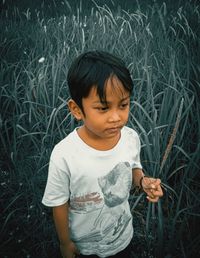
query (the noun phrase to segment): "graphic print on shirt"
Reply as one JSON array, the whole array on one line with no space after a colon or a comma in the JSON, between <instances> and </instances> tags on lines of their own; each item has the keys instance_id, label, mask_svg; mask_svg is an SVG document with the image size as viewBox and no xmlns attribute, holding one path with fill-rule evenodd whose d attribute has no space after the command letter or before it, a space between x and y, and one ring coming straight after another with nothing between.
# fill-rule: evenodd
<instances>
[{"instance_id":1,"label":"graphic print on shirt","mask_svg":"<svg viewBox=\"0 0 200 258\"><path fill-rule=\"evenodd\" d=\"M101 198L100 193L94 192L81 196L75 197L73 197L70 202L71 209L72 209L79 213L88 212L89 212L95 208L95 206L97 210L98 209L102 207L103 203L102 204L103 198Z\"/></svg>"},{"instance_id":2,"label":"graphic print on shirt","mask_svg":"<svg viewBox=\"0 0 200 258\"><path fill-rule=\"evenodd\" d=\"M80 214L86 210L92 213L90 217L95 219L93 221L91 218L90 225L90 230L85 234L81 235L75 237L77 241L86 243L100 241L102 240L105 244L109 244L115 241L125 230L131 219L131 214L126 212L127 207L122 204L127 202L131 185L131 168L128 162L121 162L114 167L109 173L102 177L98 178L98 184L101 190L101 193L93 192L88 194L84 196L74 197L71 201L71 206L74 211ZM90 216L88 212L85 216Z\"/></svg>"},{"instance_id":3,"label":"graphic print on shirt","mask_svg":"<svg viewBox=\"0 0 200 258\"><path fill-rule=\"evenodd\" d=\"M109 207L114 207L120 204L126 200L128 196L131 185L130 176L130 170L126 168L130 168L130 166L128 162L126 163L120 163L115 166L113 170L109 172L106 176L103 177L98 179L98 181L99 185L102 190L104 197L105 204Z\"/></svg>"}]
</instances>

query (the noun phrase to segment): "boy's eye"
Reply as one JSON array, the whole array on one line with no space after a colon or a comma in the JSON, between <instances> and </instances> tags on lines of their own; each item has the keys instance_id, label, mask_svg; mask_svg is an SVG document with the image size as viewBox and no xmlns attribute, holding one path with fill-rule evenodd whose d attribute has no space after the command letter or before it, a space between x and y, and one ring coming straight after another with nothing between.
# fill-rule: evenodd
<instances>
[{"instance_id":1,"label":"boy's eye","mask_svg":"<svg viewBox=\"0 0 200 258\"><path fill-rule=\"evenodd\" d=\"M104 107L96 107L96 109L100 111L104 111L108 110L108 107L106 106Z\"/></svg>"},{"instance_id":2,"label":"boy's eye","mask_svg":"<svg viewBox=\"0 0 200 258\"><path fill-rule=\"evenodd\" d=\"M122 109L127 107L129 104L130 103L122 103L120 107L122 108Z\"/></svg>"}]
</instances>

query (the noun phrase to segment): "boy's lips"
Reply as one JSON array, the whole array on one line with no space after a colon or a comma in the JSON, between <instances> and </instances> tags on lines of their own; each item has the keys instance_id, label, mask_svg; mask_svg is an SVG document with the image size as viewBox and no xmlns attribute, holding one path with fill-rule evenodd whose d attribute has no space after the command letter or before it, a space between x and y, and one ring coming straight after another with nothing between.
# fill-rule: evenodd
<instances>
[{"instance_id":1,"label":"boy's lips","mask_svg":"<svg viewBox=\"0 0 200 258\"><path fill-rule=\"evenodd\" d=\"M120 126L116 127L108 128L105 130L108 131L110 133L117 133L123 128Z\"/></svg>"}]
</instances>

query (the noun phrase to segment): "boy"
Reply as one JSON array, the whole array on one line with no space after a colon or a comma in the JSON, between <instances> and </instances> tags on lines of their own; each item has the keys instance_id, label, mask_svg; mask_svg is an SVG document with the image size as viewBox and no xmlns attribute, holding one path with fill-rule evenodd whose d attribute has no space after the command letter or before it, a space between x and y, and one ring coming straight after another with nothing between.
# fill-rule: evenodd
<instances>
[{"instance_id":1,"label":"boy","mask_svg":"<svg viewBox=\"0 0 200 258\"><path fill-rule=\"evenodd\" d=\"M140 142L137 133L132 129L125 126L128 120L130 105L130 98L133 86L132 80L128 70L120 59L108 53L101 51L92 51L80 55L71 66L68 73L68 82L71 98L68 103L68 107L75 118L82 121L83 125L77 128L54 147L50 158L48 179L42 202L47 206L53 207L53 216L60 243L60 247L63 258L86 257L128 257L130 253L130 242L133 235L132 218L128 202L129 193L132 183L145 191L149 201L156 202L163 195L159 179L144 177L140 160Z\"/></svg>"}]
</instances>

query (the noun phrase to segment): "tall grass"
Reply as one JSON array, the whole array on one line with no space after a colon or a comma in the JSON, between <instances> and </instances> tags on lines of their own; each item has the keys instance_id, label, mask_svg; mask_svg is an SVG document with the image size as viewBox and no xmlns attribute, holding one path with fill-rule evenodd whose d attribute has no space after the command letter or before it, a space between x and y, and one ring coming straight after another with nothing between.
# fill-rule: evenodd
<instances>
[{"instance_id":1,"label":"tall grass","mask_svg":"<svg viewBox=\"0 0 200 258\"><path fill-rule=\"evenodd\" d=\"M0 108L0 144L1 148L0 169L1 186L0 195L1 218L0 239L0 256L5 257L59 257L55 232L51 219L51 211L40 204L46 181L49 156L54 145L71 131L76 125L66 106L69 95L66 82L67 71L72 59L84 51L95 49L106 50L123 58L132 74L134 85L129 125L137 130L140 135L142 146L141 157L145 172L152 176L161 178L165 195L158 205L148 204L143 195L132 195L130 200L135 230L134 248L138 257L198 257L200 238L196 225L199 219L199 187L200 115L199 55L199 40L200 6L194 1L180 1L174 7L171 3L148 2L145 6L139 1L134 5L124 9L112 1L110 5L102 5L98 2L90 1L81 1L75 6L68 1L62 1L62 12L67 14L58 15L51 18L45 16L43 10L29 8L22 10L16 7L3 10L1 14L2 29L1 38Z\"/></svg>"}]
</instances>

